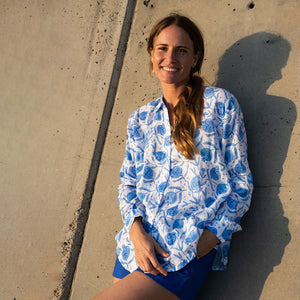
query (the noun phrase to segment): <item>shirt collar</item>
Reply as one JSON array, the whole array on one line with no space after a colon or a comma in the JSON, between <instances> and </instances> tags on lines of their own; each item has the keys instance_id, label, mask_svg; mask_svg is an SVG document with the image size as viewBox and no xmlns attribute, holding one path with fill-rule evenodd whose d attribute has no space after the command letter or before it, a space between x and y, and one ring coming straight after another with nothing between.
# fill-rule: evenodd
<instances>
[{"instance_id":1,"label":"shirt collar","mask_svg":"<svg viewBox=\"0 0 300 300\"><path fill-rule=\"evenodd\" d=\"M164 95L162 93L161 97L156 100L157 102L155 109L155 112L159 110L160 108L165 107L166 107L166 106L163 100ZM203 86L203 96L204 98L204 93L205 93L207 88L208 88L207 86Z\"/></svg>"},{"instance_id":2,"label":"shirt collar","mask_svg":"<svg viewBox=\"0 0 300 300\"><path fill-rule=\"evenodd\" d=\"M161 97L157 99L157 104L154 111L156 112L160 109L164 107L166 107L164 102L163 99L163 95L161 95Z\"/></svg>"}]
</instances>

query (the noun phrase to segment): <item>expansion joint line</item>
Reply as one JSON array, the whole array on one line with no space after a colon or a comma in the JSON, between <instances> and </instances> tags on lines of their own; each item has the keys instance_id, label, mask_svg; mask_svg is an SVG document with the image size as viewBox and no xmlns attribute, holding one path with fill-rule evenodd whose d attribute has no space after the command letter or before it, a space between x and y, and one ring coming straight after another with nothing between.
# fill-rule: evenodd
<instances>
[{"instance_id":1,"label":"expansion joint line","mask_svg":"<svg viewBox=\"0 0 300 300\"><path fill-rule=\"evenodd\" d=\"M62 291L59 300L65 300L69 299L71 291L73 279L75 274L76 268L82 245L86 224L88 220L91 201L93 196L96 180L98 172L103 151L112 111L114 105L121 72L127 47L127 45L136 4L136 0L128 0L118 46L112 74L102 116L94 151L86 184L83 198L80 209L79 209L77 230L75 232L72 244L71 254L66 267L62 285Z\"/></svg>"}]
</instances>

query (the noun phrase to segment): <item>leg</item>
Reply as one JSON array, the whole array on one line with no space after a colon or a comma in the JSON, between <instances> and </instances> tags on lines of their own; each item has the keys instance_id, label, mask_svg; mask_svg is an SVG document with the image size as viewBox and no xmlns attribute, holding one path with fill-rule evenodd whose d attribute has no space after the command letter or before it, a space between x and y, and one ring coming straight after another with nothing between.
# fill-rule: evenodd
<instances>
[{"instance_id":1,"label":"leg","mask_svg":"<svg viewBox=\"0 0 300 300\"><path fill-rule=\"evenodd\" d=\"M141 272L135 271L122 279L118 281L110 287L95 297L90 300L154 300L178 300L179 298L175 295L163 287Z\"/></svg>"},{"instance_id":2,"label":"leg","mask_svg":"<svg viewBox=\"0 0 300 300\"><path fill-rule=\"evenodd\" d=\"M114 277L113 278L113 284L114 284L121 280L121 279Z\"/></svg>"}]
</instances>

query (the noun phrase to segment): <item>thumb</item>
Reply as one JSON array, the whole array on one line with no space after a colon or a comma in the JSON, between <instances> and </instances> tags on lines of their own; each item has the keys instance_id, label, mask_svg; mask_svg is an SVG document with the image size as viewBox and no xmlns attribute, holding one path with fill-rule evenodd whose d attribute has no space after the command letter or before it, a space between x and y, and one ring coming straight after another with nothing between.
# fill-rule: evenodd
<instances>
[{"instance_id":1,"label":"thumb","mask_svg":"<svg viewBox=\"0 0 300 300\"><path fill-rule=\"evenodd\" d=\"M169 257L169 253L167 253L156 241L154 245L156 253L163 257Z\"/></svg>"}]
</instances>

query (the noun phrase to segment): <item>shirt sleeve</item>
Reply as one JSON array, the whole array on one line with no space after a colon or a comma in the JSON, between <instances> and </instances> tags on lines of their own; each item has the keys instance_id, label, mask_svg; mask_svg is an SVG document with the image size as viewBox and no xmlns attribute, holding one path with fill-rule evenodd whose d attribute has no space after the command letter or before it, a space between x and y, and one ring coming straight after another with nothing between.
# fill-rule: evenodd
<instances>
[{"instance_id":1,"label":"shirt sleeve","mask_svg":"<svg viewBox=\"0 0 300 300\"><path fill-rule=\"evenodd\" d=\"M145 207L142 202L138 199L136 185L137 181L136 170L136 163L137 157L140 157L141 153L140 147L135 139L135 131L139 130L138 126L133 123L134 119L133 115L128 119L127 129L126 148L126 152L124 160L121 168L120 175L121 184L118 187L119 196L118 197L118 202L120 209L125 228L129 231L133 222L136 217L145 217Z\"/></svg>"},{"instance_id":2,"label":"shirt sleeve","mask_svg":"<svg viewBox=\"0 0 300 300\"><path fill-rule=\"evenodd\" d=\"M226 106L225 115L222 121L219 134L221 143L221 149L224 161L229 177L229 182L231 189L229 196L221 203L216 213L216 217L210 222L206 224L206 228L212 231L218 238L222 242L229 240L234 232L241 230L240 221L242 217L249 208L250 204L253 187L253 182L247 159L247 141L242 112L238 103L234 96L225 91L226 98L229 99Z\"/></svg>"}]
</instances>

